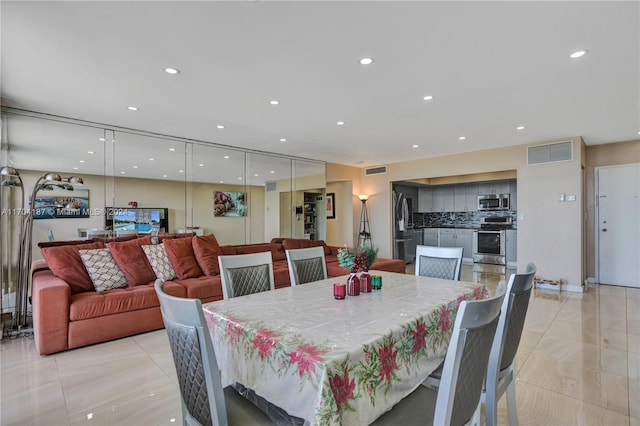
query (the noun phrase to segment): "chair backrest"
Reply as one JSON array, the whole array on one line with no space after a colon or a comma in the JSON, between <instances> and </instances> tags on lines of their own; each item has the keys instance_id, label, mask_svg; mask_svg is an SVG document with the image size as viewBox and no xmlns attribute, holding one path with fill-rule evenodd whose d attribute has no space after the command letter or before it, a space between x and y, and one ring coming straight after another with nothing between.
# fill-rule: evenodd
<instances>
[{"instance_id":1,"label":"chair backrest","mask_svg":"<svg viewBox=\"0 0 640 426\"><path fill-rule=\"evenodd\" d=\"M106 237L110 237L110 231L102 229L103 230L97 229L99 230L93 230L89 229L91 230L87 230L86 236L88 240L89 239L96 237L101 237L99 238Z\"/></svg>"},{"instance_id":2,"label":"chair backrest","mask_svg":"<svg viewBox=\"0 0 640 426\"><path fill-rule=\"evenodd\" d=\"M451 338L446 355L436 401L434 424L438 425L451 424L464 424L471 420L479 405L486 375L489 356L497 327L504 293L492 298L472 301L462 301L458 310Z\"/></svg>"},{"instance_id":3,"label":"chair backrest","mask_svg":"<svg viewBox=\"0 0 640 426\"><path fill-rule=\"evenodd\" d=\"M48 229L47 231L47 235L48 241L54 241L55 239L53 232L51 229Z\"/></svg>"},{"instance_id":4,"label":"chair backrest","mask_svg":"<svg viewBox=\"0 0 640 426\"><path fill-rule=\"evenodd\" d=\"M260 253L220 256L218 258L224 299L246 295L275 289L272 257L271 252L260 252Z\"/></svg>"},{"instance_id":5,"label":"chair backrest","mask_svg":"<svg viewBox=\"0 0 640 426\"><path fill-rule=\"evenodd\" d=\"M525 273L511 275L506 290L506 294L503 302L499 324L493 344L488 367L488 381L487 385L489 385L489 378L493 375L497 376L499 372L507 368L513 363L520 341L528 308L534 277L536 273L536 266L532 263L528 263Z\"/></svg>"},{"instance_id":6,"label":"chair backrest","mask_svg":"<svg viewBox=\"0 0 640 426\"><path fill-rule=\"evenodd\" d=\"M155 288L160 304L162 316L168 336L179 382L185 424L193 424L189 420L194 419L201 425L227 425L227 414L220 374L215 354L204 317L200 299L179 298L169 295L165 292L163 280L158 279L155 283Z\"/></svg>"},{"instance_id":7,"label":"chair backrest","mask_svg":"<svg viewBox=\"0 0 640 426\"><path fill-rule=\"evenodd\" d=\"M454 280L459 280L462 262L463 251L463 247L438 247L418 245L416 249L415 271L415 275Z\"/></svg>"},{"instance_id":8,"label":"chair backrest","mask_svg":"<svg viewBox=\"0 0 640 426\"><path fill-rule=\"evenodd\" d=\"M325 260L324 248L319 246L299 249L286 250L289 273L292 286L305 283L322 280L327 278L327 272Z\"/></svg>"},{"instance_id":9,"label":"chair backrest","mask_svg":"<svg viewBox=\"0 0 640 426\"><path fill-rule=\"evenodd\" d=\"M114 231L114 236L117 237L131 235L136 235L138 234L137 230L125 229L117 229L115 230Z\"/></svg>"}]
</instances>

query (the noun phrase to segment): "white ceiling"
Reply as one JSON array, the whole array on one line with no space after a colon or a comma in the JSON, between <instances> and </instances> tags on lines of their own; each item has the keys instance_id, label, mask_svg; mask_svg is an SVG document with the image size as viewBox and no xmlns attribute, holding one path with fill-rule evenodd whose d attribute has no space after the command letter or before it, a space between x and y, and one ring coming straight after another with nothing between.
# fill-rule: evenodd
<instances>
[{"instance_id":1,"label":"white ceiling","mask_svg":"<svg viewBox=\"0 0 640 426\"><path fill-rule=\"evenodd\" d=\"M639 1L497 2L405 2L217 1L19 2L1 1L1 92L3 105L46 113L245 148L356 166L367 166L581 135L588 145L637 139L640 128L640 5ZM31 134L34 145L29 158L44 157L54 146L51 133ZM10 140L18 153L27 136L13 131ZM575 61L567 57L575 49L589 49L589 54ZM359 65L360 57L374 57L372 66ZM162 70L170 66L182 71L173 77ZM129 105L139 106L139 111L127 111ZM433 101L423 101L424 95L434 95ZM274 98L281 102L276 107L268 103Z\"/></svg>"}]
</instances>

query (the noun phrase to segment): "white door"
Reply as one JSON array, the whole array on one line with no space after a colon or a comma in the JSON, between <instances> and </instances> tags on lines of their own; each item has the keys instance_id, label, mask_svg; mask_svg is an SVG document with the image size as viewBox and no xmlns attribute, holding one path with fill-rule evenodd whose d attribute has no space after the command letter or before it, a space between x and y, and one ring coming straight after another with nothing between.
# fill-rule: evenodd
<instances>
[{"instance_id":1,"label":"white door","mask_svg":"<svg viewBox=\"0 0 640 426\"><path fill-rule=\"evenodd\" d=\"M605 284L640 287L640 163L622 166L602 167L597 169L597 230L599 282Z\"/></svg>"}]
</instances>

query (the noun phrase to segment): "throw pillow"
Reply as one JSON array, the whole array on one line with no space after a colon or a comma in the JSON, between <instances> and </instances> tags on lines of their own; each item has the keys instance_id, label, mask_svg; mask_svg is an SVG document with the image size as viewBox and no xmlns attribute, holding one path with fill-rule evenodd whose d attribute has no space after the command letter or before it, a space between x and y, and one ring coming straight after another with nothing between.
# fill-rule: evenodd
<instances>
[{"instance_id":1,"label":"throw pillow","mask_svg":"<svg viewBox=\"0 0 640 426\"><path fill-rule=\"evenodd\" d=\"M92 281L96 292L102 292L113 289L127 287L127 282L124 274L115 262L109 249L105 248L89 250L83 249L79 250L79 254Z\"/></svg>"},{"instance_id":2,"label":"throw pillow","mask_svg":"<svg viewBox=\"0 0 640 426\"><path fill-rule=\"evenodd\" d=\"M41 251L49 268L55 276L67 282L70 286L71 294L75 294L94 290L91 278L88 274L79 253L80 249L95 249L104 248L104 244L100 242L89 243L42 248Z\"/></svg>"},{"instance_id":3,"label":"throw pillow","mask_svg":"<svg viewBox=\"0 0 640 426\"><path fill-rule=\"evenodd\" d=\"M157 278L167 281L172 280L176 278L176 273L170 262L165 249L164 243L156 245L143 245L142 248Z\"/></svg>"},{"instance_id":4,"label":"throw pillow","mask_svg":"<svg viewBox=\"0 0 640 426\"><path fill-rule=\"evenodd\" d=\"M192 245L195 256L198 263L205 275L210 276L214 276L219 275L219 268L218 257L221 252L220 247L217 240L213 234L202 236L193 236L192 241Z\"/></svg>"},{"instance_id":5,"label":"throw pillow","mask_svg":"<svg viewBox=\"0 0 640 426\"><path fill-rule=\"evenodd\" d=\"M195 257L191 238L177 238L175 239L167 239L163 241L167 254L172 265L175 270L176 274L179 279L195 278L204 275Z\"/></svg>"},{"instance_id":6,"label":"throw pillow","mask_svg":"<svg viewBox=\"0 0 640 426\"><path fill-rule=\"evenodd\" d=\"M128 241L120 242L112 242L107 245L115 261L125 275L127 282L129 286L144 285L156 279L156 276L140 245L151 245L151 237L144 237Z\"/></svg>"}]
</instances>

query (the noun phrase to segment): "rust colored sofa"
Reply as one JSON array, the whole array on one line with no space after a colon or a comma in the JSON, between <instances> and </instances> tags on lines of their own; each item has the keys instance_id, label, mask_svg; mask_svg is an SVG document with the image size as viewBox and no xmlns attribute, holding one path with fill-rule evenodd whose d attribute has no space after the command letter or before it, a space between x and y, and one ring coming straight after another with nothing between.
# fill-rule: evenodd
<instances>
[{"instance_id":1,"label":"rust colored sofa","mask_svg":"<svg viewBox=\"0 0 640 426\"><path fill-rule=\"evenodd\" d=\"M156 278L156 264L144 251L153 245L150 237L132 238L100 239L39 244L45 259L34 261L32 268L32 305L35 342L38 352L44 355L163 328L163 322L153 284ZM198 298L204 303L223 299L217 256L222 255L244 254L268 251L272 252L275 285L276 289L289 286L290 282L285 250L315 246L324 246L328 277L347 275L349 270L340 267L337 260L337 247L327 246L324 242L299 239L275 239L269 243L220 246L213 235L201 236L186 234L165 234L158 237L175 272L175 278L165 281L165 288L169 294L180 297ZM104 252L105 246L126 279L123 287L97 291L80 253ZM370 269L404 273L406 264L401 260L379 258Z\"/></svg>"}]
</instances>

